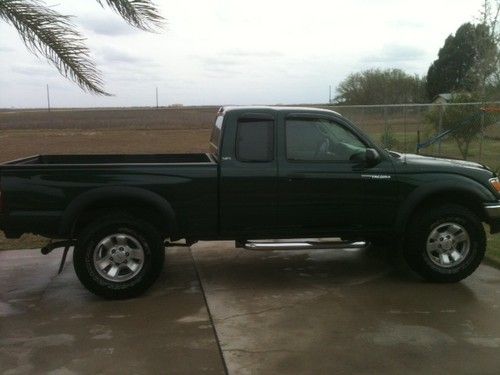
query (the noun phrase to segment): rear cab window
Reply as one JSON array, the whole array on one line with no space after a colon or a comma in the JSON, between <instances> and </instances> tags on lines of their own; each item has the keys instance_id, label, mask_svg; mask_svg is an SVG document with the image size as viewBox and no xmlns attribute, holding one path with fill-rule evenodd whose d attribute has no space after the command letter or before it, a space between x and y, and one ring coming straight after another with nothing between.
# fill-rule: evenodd
<instances>
[{"instance_id":1,"label":"rear cab window","mask_svg":"<svg viewBox=\"0 0 500 375\"><path fill-rule=\"evenodd\" d=\"M268 116L262 117L242 117L238 119L236 139L236 159L243 162L269 162L274 160L274 119Z\"/></svg>"}]
</instances>

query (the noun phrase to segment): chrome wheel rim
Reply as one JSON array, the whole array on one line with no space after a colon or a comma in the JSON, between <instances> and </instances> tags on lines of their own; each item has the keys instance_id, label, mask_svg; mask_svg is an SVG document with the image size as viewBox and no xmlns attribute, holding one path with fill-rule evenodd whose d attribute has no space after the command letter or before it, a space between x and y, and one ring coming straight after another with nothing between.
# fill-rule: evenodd
<instances>
[{"instance_id":1,"label":"chrome wheel rim","mask_svg":"<svg viewBox=\"0 0 500 375\"><path fill-rule=\"evenodd\" d=\"M470 250L471 241L468 233L464 227L457 223L448 222L439 225L433 229L428 237L426 247L428 257L434 264L440 267L447 268L455 267L465 260Z\"/></svg>"},{"instance_id":2,"label":"chrome wheel rim","mask_svg":"<svg viewBox=\"0 0 500 375\"><path fill-rule=\"evenodd\" d=\"M121 233L117 233L108 236L101 240L94 249L93 262L95 268L101 277L109 281L116 282L124 282L129 280L136 276L142 269L144 264L144 249L138 240L134 237L128 234Z\"/></svg>"}]
</instances>

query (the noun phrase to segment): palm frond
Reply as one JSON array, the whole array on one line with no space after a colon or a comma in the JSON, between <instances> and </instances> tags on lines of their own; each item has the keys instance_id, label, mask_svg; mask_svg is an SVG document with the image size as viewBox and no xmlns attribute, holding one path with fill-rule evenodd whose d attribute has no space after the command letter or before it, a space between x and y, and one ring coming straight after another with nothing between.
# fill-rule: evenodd
<instances>
[{"instance_id":1,"label":"palm frond","mask_svg":"<svg viewBox=\"0 0 500 375\"><path fill-rule=\"evenodd\" d=\"M43 3L37 0L0 0L0 17L15 27L26 46L35 54L47 58L59 71L62 75L72 80L85 90L95 94L109 95L104 89L100 72L90 58L90 52L85 44L85 40L72 23L70 16L63 15L49 8Z\"/></svg>"},{"instance_id":2,"label":"palm frond","mask_svg":"<svg viewBox=\"0 0 500 375\"><path fill-rule=\"evenodd\" d=\"M96 0L102 7L104 2L115 11L127 22L133 26L146 31L154 31L157 29L162 27L164 23L164 18L160 15L156 6L151 0Z\"/></svg>"}]
</instances>

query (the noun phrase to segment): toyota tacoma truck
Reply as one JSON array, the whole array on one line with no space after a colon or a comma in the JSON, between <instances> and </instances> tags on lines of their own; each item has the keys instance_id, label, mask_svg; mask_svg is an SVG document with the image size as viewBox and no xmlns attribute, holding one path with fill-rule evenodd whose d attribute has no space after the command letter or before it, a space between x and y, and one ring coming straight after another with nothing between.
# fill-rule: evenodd
<instances>
[{"instance_id":1,"label":"toyota tacoma truck","mask_svg":"<svg viewBox=\"0 0 500 375\"><path fill-rule=\"evenodd\" d=\"M397 153L380 148L343 116L330 110L292 107L222 107L217 114L210 140L210 152L205 154L113 155L40 155L0 164L0 228L8 238L16 238L26 232L61 241L41 249L47 252L57 246L73 247L73 262L78 279L93 293L108 298L126 298L139 295L155 281L163 266L166 246L180 240L186 247L200 240L234 240L237 246L268 249L328 247L328 238L340 238L342 246L358 241L383 245L401 252L410 268L427 280L434 282L456 282L470 275L482 261L486 249L485 222L492 233L500 232L500 183L498 177L487 167L471 162ZM290 238L303 238L292 243L283 242Z\"/></svg>"}]
</instances>

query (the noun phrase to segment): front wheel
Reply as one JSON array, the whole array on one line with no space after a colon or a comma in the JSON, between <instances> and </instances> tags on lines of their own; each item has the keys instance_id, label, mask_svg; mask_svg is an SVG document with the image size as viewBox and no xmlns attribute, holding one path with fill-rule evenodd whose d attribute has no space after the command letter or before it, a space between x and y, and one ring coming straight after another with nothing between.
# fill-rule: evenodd
<instances>
[{"instance_id":1,"label":"front wheel","mask_svg":"<svg viewBox=\"0 0 500 375\"><path fill-rule=\"evenodd\" d=\"M419 212L410 223L403 252L406 261L411 269L428 281L437 282L457 282L469 276L480 264L484 256L486 248L486 236L481 222L473 212L461 206L451 204L434 209Z\"/></svg>"},{"instance_id":2,"label":"front wheel","mask_svg":"<svg viewBox=\"0 0 500 375\"><path fill-rule=\"evenodd\" d=\"M110 299L119 299L135 297L144 292L158 277L162 269L164 261L164 246L161 237L156 229L150 224L144 221L125 214L107 216L89 225L80 235L73 254L74 268L79 279L86 288L95 294Z\"/></svg>"}]
</instances>

